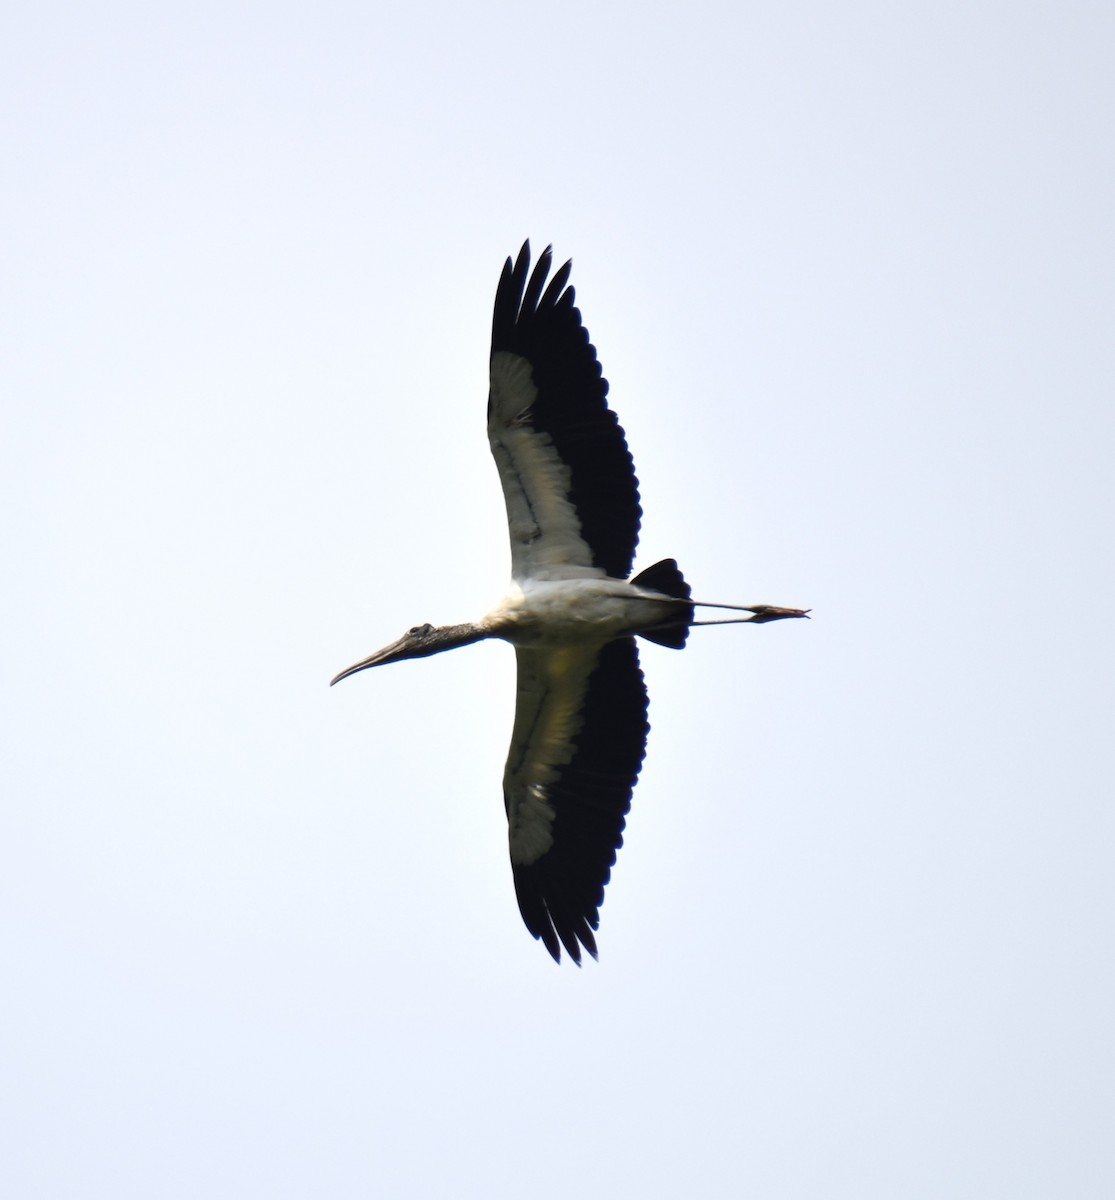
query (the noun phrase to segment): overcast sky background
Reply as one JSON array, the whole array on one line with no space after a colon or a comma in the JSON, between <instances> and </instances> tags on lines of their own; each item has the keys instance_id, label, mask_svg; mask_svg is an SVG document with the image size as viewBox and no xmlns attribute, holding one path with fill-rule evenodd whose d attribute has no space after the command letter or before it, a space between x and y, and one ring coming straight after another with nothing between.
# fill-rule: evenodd
<instances>
[{"instance_id":1,"label":"overcast sky background","mask_svg":"<svg viewBox=\"0 0 1115 1200\"><path fill-rule=\"evenodd\" d=\"M403 12L359 4L9 4L0 17L0 487L3 581L0 591L0 1192L13 1198L750 1196L764 1198L1106 1198L1115 1193L1115 912L1112 648L1115 10L1108 3L940 3L422 5ZM602 917L600 964L556 967L522 927L511 886L500 785L513 708L513 650L496 642L326 686L333 673L420 622L474 619L501 595L509 565L502 501L483 430L491 304L502 262L527 236L566 259L639 469L645 514L638 566L674 554L702 599L813 606L813 622L696 631L684 653L643 649L654 730Z\"/></svg>"}]
</instances>

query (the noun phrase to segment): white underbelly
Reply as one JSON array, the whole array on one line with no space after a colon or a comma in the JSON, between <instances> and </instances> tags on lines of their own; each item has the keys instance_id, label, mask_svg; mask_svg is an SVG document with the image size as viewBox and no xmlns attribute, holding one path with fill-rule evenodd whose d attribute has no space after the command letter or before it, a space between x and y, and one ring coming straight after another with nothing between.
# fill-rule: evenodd
<instances>
[{"instance_id":1,"label":"white underbelly","mask_svg":"<svg viewBox=\"0 0 1115 1200\"><path fill-rule=\"evenodd\" d=\"M518 646L542 647L591 642L605 642L667 621L674 610L674 605L645 598L623 581L609 579L533 581L522 586L514 582L492 616L497 618L499 636Z\"/></svg>"}]
</instances>

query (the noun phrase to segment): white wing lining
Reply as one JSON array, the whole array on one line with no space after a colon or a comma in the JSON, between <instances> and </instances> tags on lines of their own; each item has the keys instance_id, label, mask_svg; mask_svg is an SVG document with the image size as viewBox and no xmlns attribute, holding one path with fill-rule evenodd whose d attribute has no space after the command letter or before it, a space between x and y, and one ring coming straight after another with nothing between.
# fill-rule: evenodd
<instances>
[{"instance_id":1,"label":"white wing lining","mask_svg":"<svg viewBox=\"0 0 1115 1200\"><path fill-rule=\"evenodd\" d=\"M511 859L514 864L528 866L540 859L552 846L555 811L549 800L546 787L558 780L559 768L573 761L576 737L584 725L584 700L588 681L598 661L600 646L577 646L541 649L517 647L517 694L514 726L504 780Z\"/></svg>"},{"instance_id":2,"label":"white wing lining","mask_svg":"<svg viewBox=\"0 0 1115 1200\"><path fill-rule=\"evenodd\" d=\"M604 576L604 570L594 567L592 551L583 538L581 523L570 499L571 471L554 448L551 437L531 424L531 409L538 395L529 361L505 350L492 354L488 435L504 493L508 517L513 579L557 579Z\"/></svg>"}]
</instances>

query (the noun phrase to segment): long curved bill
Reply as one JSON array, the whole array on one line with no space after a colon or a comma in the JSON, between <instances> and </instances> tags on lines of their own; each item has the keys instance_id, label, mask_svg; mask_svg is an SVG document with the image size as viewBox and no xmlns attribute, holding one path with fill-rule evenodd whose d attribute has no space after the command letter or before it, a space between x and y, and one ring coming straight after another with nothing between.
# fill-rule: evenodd
<instances>
[{"instance_id":1,"label":"long curved bill","mask_svg":"<svg viewBox=\"0 0 1115 1200\"><path fill-rule=\"evenodd\" d=\"M397 641L379 650L341 671L330 682L330 687L344 679L365 669L389 663L407 656L404 652L411 648L411 643L409 637L405 636Z\"/></svg>"}]
</instances>

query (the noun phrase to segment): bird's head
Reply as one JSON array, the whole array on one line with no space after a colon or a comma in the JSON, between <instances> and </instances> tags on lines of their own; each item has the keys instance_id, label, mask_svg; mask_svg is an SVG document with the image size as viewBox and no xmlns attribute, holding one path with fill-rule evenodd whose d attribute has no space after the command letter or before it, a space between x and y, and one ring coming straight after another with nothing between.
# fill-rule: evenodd
<instances>
[{"instance_id":1,"label":"bird's head","mask_svg":"<svg viewBox=\"0 0 1115 1200\"><path fill-rule=\"evenodd\" d=\"M438 636L442 631L430 623L411 627L401 638L343 670L331 680L330 686L351 675L368 668L409 659L430 655L445 647L444 639Z\"/></svg>"},{"instance_id":2,"label":"bird's head","mask_svg":"<svg viewBox=\"0 0 1115 1200\"><path fill-rule=\"evenodd\" d=\"M445 650L475 642L491 635L489 628L482 623L442 626L427 624L412 627L398 640L340 672L331 682L330 686L351 675L367 668L410 659L429 656Z\"/></svg>"}]
</instances>

